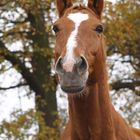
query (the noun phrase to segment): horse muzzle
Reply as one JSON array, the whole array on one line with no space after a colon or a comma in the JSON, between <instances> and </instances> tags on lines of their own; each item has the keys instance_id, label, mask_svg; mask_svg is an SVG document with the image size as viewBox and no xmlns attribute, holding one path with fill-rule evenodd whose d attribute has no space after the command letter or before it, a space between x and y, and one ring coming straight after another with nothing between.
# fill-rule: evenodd
<instances>
[{"instance_id":1,"label":"horse muzzle","mask_svg":"<svg viewBox=\"0 0 140 140\"><path fill-rule=\"evenodd\" d=\"M88 65L87 61L85 57L81 56L82 57L77 58L74 60L69 60L65 61L64 58L60 57L59 58L56 63L55 69L57 74L58 74L60 85L62 90L67 93L80 93L84 88L86 84L86 82L88 78Z\"/></svg>"}]
</instances>

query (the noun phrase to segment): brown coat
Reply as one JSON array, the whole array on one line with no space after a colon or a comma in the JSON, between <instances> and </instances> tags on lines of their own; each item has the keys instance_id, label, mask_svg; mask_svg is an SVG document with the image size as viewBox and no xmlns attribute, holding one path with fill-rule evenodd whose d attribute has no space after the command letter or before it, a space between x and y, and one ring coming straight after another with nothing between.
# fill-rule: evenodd
<instances>
[{"instance_id":1,"label":"brown coat","mask_svg":"<svg viewBox=\"0 0 140 140\"><path fill-rule=\"evenodd\" d=\"M66 48L65 47L66 41L69 35L69 30L72 30L72 23L66 20L68 14L74 11L87 13L89 16L89 20L80 27L81 31L79 32L78 37L83 39L78 41L80 47L76 51L75 49L75 54L80 55L82 52L84 56L87 60L89 67L88 72L89 70L89 76L86 84L86 88L83 94L73 95L68 95L69 111L69 120L63 133L60 140L140 140L140 130L132 128L128 125L125 121L115 110L112 104L109 96L108 79L106 67L106 61L104 37L102 34L100 35L89 30L84 30L91 27L95 27L96 25L100 23L101 15L103 7L103 0L88 0L88 7L84 7L80 6L72 7L72 0L57 0L57 6L60 19L56 22L60 25L67 30L57 34L55 52L56 59L57 61L59 56L64 56Z\"/></svg>"}]
</instances>

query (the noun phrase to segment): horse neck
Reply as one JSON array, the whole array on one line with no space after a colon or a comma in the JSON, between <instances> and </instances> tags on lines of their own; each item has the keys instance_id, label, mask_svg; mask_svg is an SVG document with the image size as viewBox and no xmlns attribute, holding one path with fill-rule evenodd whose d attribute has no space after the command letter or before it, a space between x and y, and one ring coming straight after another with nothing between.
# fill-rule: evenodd
<instances>
[{"instance_id":1,"label":"horse neck","mask_svg":"<svg viewBox=\"0 0 140 140\"><path fill-rule=\"evenodd\" d=\"M113 128L113 124L111 112L112 105L108 94L107 91L106 87L102 87L102 89L100 89L100 85L101 86L99 83L95 83L95 84L88 86L86 91L85 95L81 96L70 96L68 97L69 103L69 113L71 125L72 130L73 130L77 131L78 135L82 137L85 137L84 140L88 140L91 135L95 135L94 138L95 139L99 137L104 140L104 136L108 139L106 140L114 140ZM102 135L103 134L104 134L106 135Z\"/></svg>"},{"instance_id":2,"label":"horse neck","mask_svg":"<svg viewBox=\"0 0 140 140\"><path fill-rule=\"evenodd\" d=\"M68 97L69 101L69 112L71 124L74 129L77 129L77 133L78 131L80 136L82 134L87 135L87 139L88 139L88 135L91 135L90 132L93 133L94 131L94 139L95 137L99 137L100 134L100 138L103 139L101 135L101 133L106 135L106 138L109 140L114 140L113 127L113 123L111 111L112 109L111 99L110 101L108 86L107 81L107 76L105 60L104 62L101 62L99 61L103 59L102 58L96 61L97 65L95 63L96 68L97 68L97 72L95 73L96 77L96 82L93 83L89 85L87 85L85 93L83 96L70 96ZM101 64L99 67L98 64Z\"/></svg>"}]
</instances>

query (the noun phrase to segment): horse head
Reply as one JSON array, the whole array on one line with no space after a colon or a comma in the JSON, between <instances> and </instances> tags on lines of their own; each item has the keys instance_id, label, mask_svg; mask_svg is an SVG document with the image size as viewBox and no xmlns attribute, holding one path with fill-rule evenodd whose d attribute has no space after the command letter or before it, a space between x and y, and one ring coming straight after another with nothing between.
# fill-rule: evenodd
<instances>
[{"instance_id":1,"label":"horse head","mask_svg":"<svg viewBox=\"0 0 140 140\"><path fill-rule=\"evenodd\" d=\"M101 0L95 1L97 0L89 0L88 2L88 6L86 7L81 5L73 6L71 0L58 0L57 3L57 7L59 15L59 19L54 23L53 28L54 31L56 35L55 56L55 68L62 90L67 93L81 93L85 88L87 84L96 79L97 71L97 66L95 70L97 57L102 54L97 52L101 51L102 41L103 43L102 38L103 26L101 22L101 14L103 7L103 1Z\"/></svg>"}]
</instances>

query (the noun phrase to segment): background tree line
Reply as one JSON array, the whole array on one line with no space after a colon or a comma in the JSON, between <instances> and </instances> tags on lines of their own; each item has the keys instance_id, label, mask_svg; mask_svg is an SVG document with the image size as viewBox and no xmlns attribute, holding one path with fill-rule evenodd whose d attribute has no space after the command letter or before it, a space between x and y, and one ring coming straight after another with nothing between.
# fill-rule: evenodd
<instances>
[{"instance_id":1,"label":"background tree line","mask_svg":"<svg viewBox=\"0 0 140 140\"><path fill-rule=\"evenodd\" d=\"M54 76L52 73L54 39L54 37L51 28L53 22L56 18L56 8L53 0L2 0L0 3L0 74L3 75L7 70L14 69L21 77L16 85L12 85L9 87L3 87L0 85L1 94L10 89L19 88L28 89L27 95L34 92L35 98L35 109L20 113L19 110L12 114L13 120L10 122L6 121L1 122L0 129L0 138L7 140L8 139L23 140L27 139L38 140L57 140L60 132L63 120L62 121L60 113L57 108L56 89L57 84ZM108 64L110 69L109 73L110 79L111 94L113 102L117 107L118 97L123 98L124 97L127 102L123 106L119 105L118 109L126 114L124 117L126 117L129 123L136 124L140 127L140 75L140 4L138 0L120 0L114 6L111 2L106 2L103 17L103 22L105 26L105 32L107 43ZM20 47L18 47L20 42ZM30 134L30 129L32 130Z\"/></svg>"}]
</instances>

